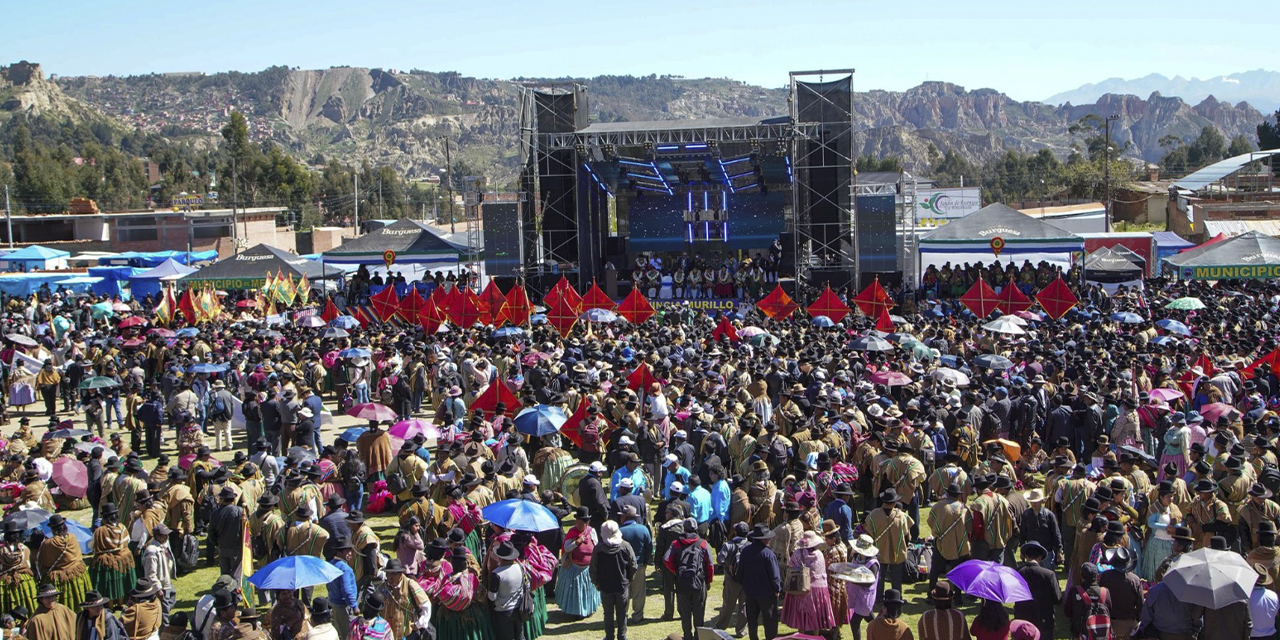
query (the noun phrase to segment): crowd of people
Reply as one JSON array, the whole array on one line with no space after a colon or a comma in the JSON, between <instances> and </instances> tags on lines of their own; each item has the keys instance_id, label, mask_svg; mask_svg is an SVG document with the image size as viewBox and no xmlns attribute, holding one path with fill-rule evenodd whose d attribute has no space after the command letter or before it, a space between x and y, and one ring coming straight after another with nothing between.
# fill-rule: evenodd
<instances>
[{"instance_id":1,"label":"crowd of people","mask_svg":"<svg viewBox=\"0 0 1280 640\"><path fill-rule=\"evenodd\" d=\"M677 312L642 324L580 324L563 336L546 324L496 334L494 326L455 327L430 335L404 323L370 324L339 332L293 324L270 327L235 305L193 330L156 330L141 304L110 316L82 312L93 300L44 295L9 300L3 317L6 417L20 423L3 445L0 491L5 507L0 565L0 628L30 640L433 638L441 640L533 640L603 609L605 639L644 638L654 620L679 619L682 640L709 626L771 640L787 628L831 639L1062 638L1149 637L1169 640L1274 638L1280 557L1276 543L1280 380L1271 365L1280 288L1269 282L1219 283L1150 282L1145 295L1108 300L1108 307L1140 314L1141 322L1119 322L1085 307L1056 320L1026 320L1024 334L996 333L945 305L938 314L903 317L891 351L859 351L853 339L871 332L877 318L855 314L827 328L801 317L772 321L754 311L732 319L743 339L716 332L720 317ZM1165 574L1180 556L1205 547L1237 553L1258 571L1251 598L1215 609L1180 602ZM1021 574L1034 597L1011 607L986 599L972 615L948 573L970 558L1005 564ZM256 568L285 556L321 556L341 573L319 598L309 589L255 590L242 580L247 554ZM485 507L510 499L538 502L564 524L541 531L507 530L483 516ZM514 423L522 408L557 406L574 421L574 433L524 434ZM221 577L197 594L176 592L178 577L211 565ZM388 406L396 416L357 425L341 415L370 401ZM412 437L396 438L393 425L416 418L433 426ZM1204 301L1200 311L1166 311L1165 302L1188 296ZM928 581L928 598L908 604L903 583ZM38 437L24 411L42 407L49 431ZM1187 325L1190 336L1167 334L1154 323L1169 317ZM67 459L84 465L84 487L62 472ZM903 620L904 606L926 609L913 629ZM507 401L481 402L498 385L512 392ZM645 615L649 595L662 599L660 615ZM722 594L718 612L706 607L712 591ZM84 523L63 514L87 509Z\"/></svg>"}]
</instances>

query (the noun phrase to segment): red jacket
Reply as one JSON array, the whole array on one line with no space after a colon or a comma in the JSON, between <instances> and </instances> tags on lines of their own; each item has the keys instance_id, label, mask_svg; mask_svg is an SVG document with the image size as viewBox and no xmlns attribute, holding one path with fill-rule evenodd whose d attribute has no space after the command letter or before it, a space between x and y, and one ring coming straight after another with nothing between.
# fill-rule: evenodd
<instances>
[{"instance_id":1,"label":"red jacket","mask_svg":"<svg viewBox=\"0 0 1280 640\"><path fill-rule=\"evenodd\" d=\"M663 562L666 569L673 574L678 574L678 562L683 549L692 544L700 545L704 553L705 582L709 589L714 575L714 568L708 543L703 539L695 535L693 537L681 538L673 542L665 556Z\"/></svg>"}]
</instances>

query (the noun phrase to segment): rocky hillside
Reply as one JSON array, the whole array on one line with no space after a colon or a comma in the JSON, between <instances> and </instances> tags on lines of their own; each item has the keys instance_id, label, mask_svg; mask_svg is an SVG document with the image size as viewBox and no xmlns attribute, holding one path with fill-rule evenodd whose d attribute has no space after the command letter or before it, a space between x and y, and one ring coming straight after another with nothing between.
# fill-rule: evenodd
<instances>
[{"instance_id":1,"label":"rocky hillside","mask_svg":"<svg viewBox=\"0 0 1280 640\"><path fill-rule=\"evenodd\" d=\"M391 165L410 177L433 175L444 163L446 137L455 156L502 184L512 180L518 168L518 92L512 82L463 77L458 74L342 67L323 70L301 70L274 67L262 72L203 75L56 78L48 89L133 126L174 136L208 136L216 132L232 107L248 114L254 136L278 141L306 161L330 157ZM1166 134L1191 139L1206 125L1216 126L1229 138L1242 134L1252 137L1263 115L1245 103L1233 105L1207 98L1193 107L1176 98L1105 95L1094 104L1054 107L1038 102L1018 102L993 89L968 90L950 83L930 82L903 92L872 91L855 94L858 143L865 154L905 156L909 165L924 169L930 144L941 151L954 150L978 163L1010 150L1048 149L1065 156L1076 142L1066 131L1071 123L1088 114L1121 116L1113 131L1116 140L1132 142L1131 156L1153 162L1164 154L1157 141ZM785 115L787 93L728 80L661 77L604 76L584 80L589 92L593 121L606 121Z\"/></svg>"}]
</instances>

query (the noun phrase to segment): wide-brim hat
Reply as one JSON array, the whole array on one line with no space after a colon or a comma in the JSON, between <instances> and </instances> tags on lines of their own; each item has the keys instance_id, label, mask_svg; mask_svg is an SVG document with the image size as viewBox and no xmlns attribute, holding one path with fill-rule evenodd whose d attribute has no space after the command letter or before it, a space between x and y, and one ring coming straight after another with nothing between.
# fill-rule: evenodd
<instances>
[{"instance_id":1,"label":"wide-brim hat","mask_svg":"<svg viewBox=\"0 0 1280 640\"><path fill-rule=\"evenodd\" d=\"M1038 488L1028 491L1024 496L1028 503L1033 504L1043 503L1047 497L1044 490Z\"/></svg>"},{"instance_id":2,"label":"wide-brim hat","mask_svg":"<svg viewBox=\"0 0 1280 640\"><path fill-rule=\"evenodd\" d=\"M388 562L384 568L384 572L388 574L394 573L405 574L405 568L398 559L392 558L387 561Z\"/></svg>"},{"instance_id":3,"label":"wide-brim hat","mask_svg":"<svg viewBox=\"0 0 1280 640\"><path fill-rule=\"evenodd\" d=\"M888 604L906 604L900 591L896 589L889 589L886 590L882 599L882 602Z\"/></svg>"},{"instance_id":4,"label":"wide-brim hat","mask_svg":"<svg viewBox=\"0 0 1280 640\"><path fill-rule=\"evenodd\" d=\"M952 600L952 586L950 582L945 580L939 580L936 584L928 593L929 598L935 601L939 601L946 602Z\"/></svg>"},{"instance_id":5,"label":"wide-brim hat","mask_svg":"<svg viewBox=\"0 0 1280 640\"><path fill-rule=\"evenodd\" d=\"M775 534L765 524L756 524L748 536L749 540L755 540L762 541L772 539Z\"/></svg>"},{"instance_id":6,"label":"wide-brim hat","mask_svg":"<svg viewBox=\"0 0 1280 640\"><path fill-rule=\"evenodd\" d=\"M512 543L508 541L502 541L493 552L498 559L506 561L514 561L519 559L520 553Z\"/></svg>"},{"instance_id":7,"label":"wide-brim hat","mask_svg":"<svg viewBox=\"0 0 1280 640\"><path fill-rule=\"evenodd\" d=\"M92 607L98 607L106 605L109 601L109 599L103 596L98 592L94 590L90 590L85 593L84 599L80 606L85 608Z\"/></svg>"},{"instance_id":8,"label":"wide-brim hat","mask_svg":"<svg viewBox=\"0 0 1280 640\"><path fill-rule=\"evenodd\" d=\"M805 531L801 539L797 544L797 548L814 549L824 548L826 544L825 540L818 533L811 531Z\"/></svg>"},{"instance_id":9,"label":"wide-brim hat","mask_svg":"<svg viewBox=\"0 0 1280 640\"><path fill-rule=\"evenodd\" d=\"M39 589L35 598L40 599L50 597L55 597L60 595L60 590L53 583L44 583Z\"/></svg>"},{"instance_id":10,"label":"wide-brim hat","mask_svg":"<svg viewBox=\"0 0 1280 640\"><path fill-rule=\"evenodd\" d=\"M347 513L345 520L349 523L360 524L365 522L365 516L361 511L355 510Z\"/></svg>"},{"instance_id":11,"label":"wide-brim hat","mask_svg":"<svg viewBox=\"0 0 1280 640\"><path fill-rule=\"evenodd\" d=\"M857 554L866 557L874 557L878 555L879 551L874 541L869 535L863 534L853 540L853 551Z\"/></svg>"},{"instance_id":12,"label":"wide-brim hat","mask_svg":"<svg viewBox=\"0 0 1280 640\"><path fill-rule=\"evenodd\" d=\"M134 589L129 594L129 598L144 598L156 595L159 591L159 586L148 579L143 578L138 580Z\"/></svg>"},{"instance_id":13,"label":"wide-brim hat","mask_svg":"<svg viewBox=\"0 0 1280 640\"><path fill-rule=\"evenodd\" d=\"M821 527L821 533L824 537L839 534L839 527L832 519L827 519L822 522Z\"/></svg>"},{"instance_id":14,"label":"wide-brim hat","mask_svg":"<svg viewBox=\"0 0 1280 640\"><path fill-rule=\"evenodd\" d=\"M1274 581L1274 579L1270 572L1267 564L1261 563L1254 563L1252 566L1254 570L1258 575L1257 586L1270 586Z\"/></svg>"},{"instance_id":15,"label":"wide-brim hat","mask_svg":"<svg viewBox=\"0 0 1280 640\"><path fill-rule=\"evenodd\" d=\"M752 471L757 472L763 472L768 471L768 467L766 462L758 459L752 463Z\"/></svg>"}]
</instances>

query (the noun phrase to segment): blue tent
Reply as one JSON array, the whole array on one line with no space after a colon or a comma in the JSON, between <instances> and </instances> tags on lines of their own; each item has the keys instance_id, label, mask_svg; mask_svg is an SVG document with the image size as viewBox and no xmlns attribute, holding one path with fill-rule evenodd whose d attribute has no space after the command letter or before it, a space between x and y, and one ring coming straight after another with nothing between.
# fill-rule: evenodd
<instances>
[{"instance_id":1,"label":"blue tent","mask_svg":"<svg viewBox=\"0 0 1280 640\"><path fill-rule=\"evenodd\" d=\"M218 256L217 250L191 252L179 251L138 252L126 252L111 256L99 258L99 264L103 266L130 266L140 268L155 268L169 259L184 265L203 261L216 260Z\"/></svg>"},{"instance_id":2,"label":"blue tent","mask_svg":"<svg viewBox=\"0 0 1280 640\"><path fill-rule=\"evenodd\" d=\"M136 273L129 279L132 295L141 300L150 294L153 298L159 294L166 279L176 279L194 272L198 270L170 258L154 268Z\"/></svg>"},{"instance_id":3,"label":"blue tent","mask_svg":"<svg viewBox=\"0 0 1280 640\"><path fill-rule=\"evenodd\" d=\"M26 297L36 292L42 285L48 284L50 291L58 291L58 281L68 279L72 275L65 272L60 273L7 273L0 276L0 292L10 296Z\"/></svg>"},{"instance_id":4,"label":"blue tent","mask_svg":"<svg viewBox=\"0 0 1280 640\"><path fill-rule=\"evenodd\" d=\"M1164 231L1152 233L1156 244L1155 264L1156 264L1155 274L1160 275L1163 267L1163 263L1165 259L1176 254L1185 249L1196 246L1195 243L1190 242L1182 238L1173 232Z\"/></svg>"},{"instance_id":5,"label":"blue tent","mask_svg":"<svg viewBox=\"0 0 1280 640\"><path fill-rule=\"evenodd\" d=\"M16 270L20 268L27 271L35 269L58 269L67 267L67 258L71 256L69 252L36 245L32 245L0 257L0 263L4 263L8 270Z\"/></svg>"},{"instance_id":6,"label":"blue tent","mask_svg":"<svg viewBox=\"0 0 1280 640\"><path fill-rule=\"evenodd\" d=\"M101 282L94 284L92 289L93 293L100 295L119 296L123 299L128 299L128 292L125 286L131 277L144 270L132 267L123 266L119 267L91 267L87 270L89 276L102 278Z\"/></svg>"}]
</instances>

